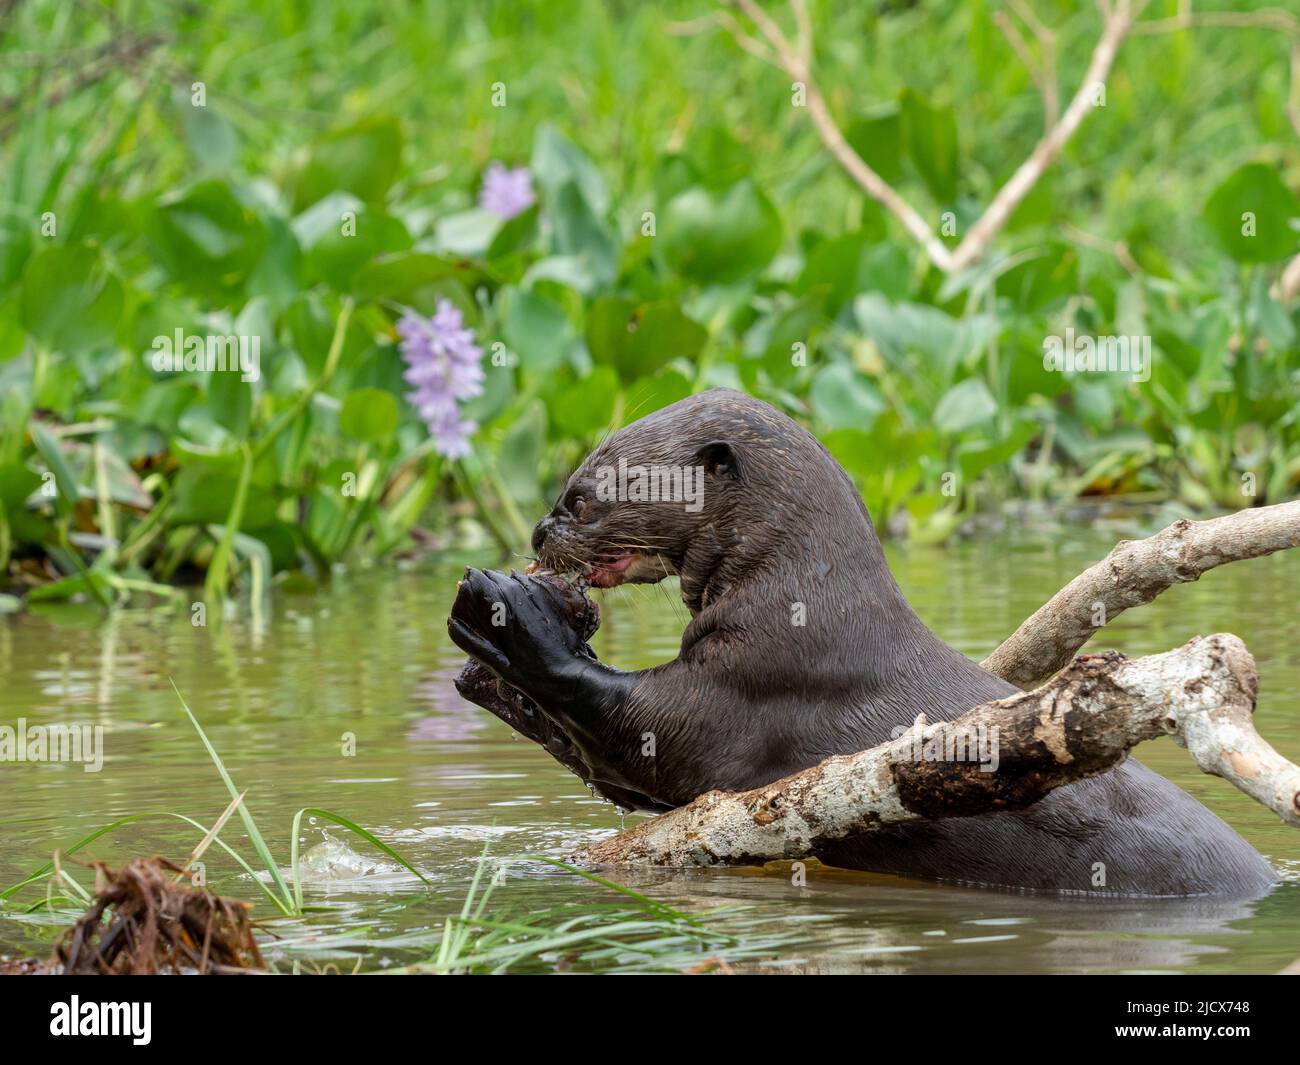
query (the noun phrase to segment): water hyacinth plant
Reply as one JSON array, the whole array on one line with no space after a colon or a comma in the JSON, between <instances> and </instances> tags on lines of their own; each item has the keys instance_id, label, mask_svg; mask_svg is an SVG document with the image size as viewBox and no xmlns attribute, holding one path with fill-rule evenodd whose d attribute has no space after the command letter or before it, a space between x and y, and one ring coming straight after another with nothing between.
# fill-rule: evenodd
<instances>
[{"instance_id":1,"label":"water hyacinth plant","mask_svg":"<svg viewBox=\"0 0 1300 1065\"><path fill-rule=\"evenodd\" d=\"M150 36L160 14L149 4L123 18L55 19L57 5L36 0L16 6L0 45L0 96L44 100L42 73L27 57L94 52L128 28L152 43L133 69L113 66L40 107L16 108L4 133L6 207L0 221L0 611L75 597L104 606L175 599L173 585L206 583L209 597L326 577L335 564L495 538L504 551L527 551L528 528L582 457L610 429L706 387L737 386L806 422L853 477L883 533L941 540L978 510L1106 496L1200 511L1280 500L1300 485L1296 293L1297 141L1289 125L1286 49L1246 62L1256 30L1159 32L1125 41L1106 95L974 265L949 275L841 169L781 80L718 32L687 34L651 4L627 19L594 2L565 19L536 4L514 19L417 5L396 14L290 12L273 30L252 5L224 27L253 41L287 32L323 45L301 49L302 71L258 65L256 107L175 94L174 70L204 70L223 39L221 10L194 9L195 34ZM845 141L927 220L953 217L955 244L1043 133L990 5L957 3L941 18L911 4L864 21L851 7L814 12L815 60L820 94ZM260 340L261 380L215 371L155 372L145 353L179 328L196 337ZM1105 372L1059 372L1044 363L1044 339L1144 337L1151 349L1149 380ZM488 91L466 96L464 58L486 46L530 77L498 108ZM1091 8L1055 17L1061 83L1077 83L1100 21ZM428 68L419 106L377 59L393 41L416 58L448 52L457 62ZM568 59L591 47L610 79L577 106L565 86ZM1190 97L1142 70L1206 70ZM1153 115L1141 137L1117 115ZM1224 92L1239 62L1250 91Z\"/></svg>"},{"instance_id":2,"label":"water hyacinth plant","mask_svg":"<svg viewBox=\"0 0 1300 1065\"><path fill-rule=\"evenodd\" d=\"M480 208L505 220L509 220L524 212L535 202L531 172L527 167L509 168L495 161L485 172L480 198Z\"/></svg>"},{"instance_id":3,"label":"water hyacinth plant","mask_svg":"<svg viewBox=\"0 0 1300 1065\"><path fill-rule=\"evenodd\" d=\"M400 349L407 366L403 378L415 388L408 398L427 427L438 453L447 458L462 458L470 452L469 438L478 426L462 417L459 403L481 394L483 388L482 349L474 343L474 331L465 328L462 312L447 299L439 300L435 314L428 319L408 310L397 324L397 332L401 336Z\"/></svg>"}]
</instances>

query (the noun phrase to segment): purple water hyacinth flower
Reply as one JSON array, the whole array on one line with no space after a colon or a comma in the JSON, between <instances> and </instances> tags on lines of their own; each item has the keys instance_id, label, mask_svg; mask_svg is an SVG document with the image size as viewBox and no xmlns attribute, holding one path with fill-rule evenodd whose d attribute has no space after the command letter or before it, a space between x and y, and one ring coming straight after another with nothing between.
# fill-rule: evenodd
<instances>
[{"instance_id":1,"label":"purple water hyacinth flower","mask_svg":"<svg viewBox=\"0 0 1300 1065\"><path fill-rule=\"evenodd\" d=\"M498 162L493 162L485 173L479 202L482 209L507 220L519 215L535 202L531 173L527 166L511 169Z\"/></svg>"},{"instance_id":2,"label":"purple water hyacinth flower","mask_svg":"<svg viewBox=\"0 0 1300 1065\"><path fill-rule=\"evenodd\" d=\"M407 397L427 427L439 454L451 459L463 457L470 452L469 437L477 428L476 423L462 418L458 402L482 393L484 374L481 364L482 349L474 343L473 331L465 327L462 311L447 299L438 300L435 314L429 319L407 310L396 326L400 339L399 348L407 366L403 376L414 389Z\"/></svg>"}]
</instances>

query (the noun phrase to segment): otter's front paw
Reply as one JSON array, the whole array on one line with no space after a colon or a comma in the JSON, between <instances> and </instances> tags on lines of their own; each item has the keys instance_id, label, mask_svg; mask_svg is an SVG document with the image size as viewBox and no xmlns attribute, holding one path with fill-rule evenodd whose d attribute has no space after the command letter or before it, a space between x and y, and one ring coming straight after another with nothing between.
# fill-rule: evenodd
<instances>
[{"instance_id":1,"label":"otter's front paw","mask_svg":"<svg viewBox=\"0 0 1300 1065\"><path fill-rule=\"evenodd\" d=\"M537 698L551 694L585 661L584 646L589 620L583 611L576 608L574 591L555 587L550 581L516 573L506 574L469 568L461 582L447 627L453 641L508 683Z\"/></svg>"}]
</instances>

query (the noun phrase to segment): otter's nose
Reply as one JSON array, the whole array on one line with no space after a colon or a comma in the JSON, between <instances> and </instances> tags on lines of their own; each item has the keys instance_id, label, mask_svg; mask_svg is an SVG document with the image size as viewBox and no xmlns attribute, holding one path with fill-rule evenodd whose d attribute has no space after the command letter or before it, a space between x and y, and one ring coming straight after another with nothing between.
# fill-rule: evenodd
<instances>
[{"instance_id":1,"label":"otter's nose","mask_svg":"<svg viewBox=\"0 0 1300 1065\"><path fill-rule=\"evenodd\" d=\"M540 552L547 537L553 528L556 522L555 518L549 515L540 520L535 527L533 532L531 541L532 547L535 552Z\"/></svg>"}]
</instances>

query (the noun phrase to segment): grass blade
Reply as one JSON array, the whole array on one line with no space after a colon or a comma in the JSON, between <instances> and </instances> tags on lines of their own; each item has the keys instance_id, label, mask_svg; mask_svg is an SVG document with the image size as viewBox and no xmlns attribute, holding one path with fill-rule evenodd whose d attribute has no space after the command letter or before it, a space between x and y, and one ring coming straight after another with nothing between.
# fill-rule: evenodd
<instances>
[{"instance_id":1,"label":"grass blade","mask_svg":"<svg viewBox=\"0 0 1300 1065\"><path fill-rule=\"evenodd\" d=\"M185 815L173 812L157 812L131 815L114 821L94 831L60 852L64 857L73 854L115 829L146 820L168 818L179 820L204 833L208 831L200 822ZM293 911L287 900L280 899L257 874L250 864L236 851L218 837L214 837L215 844L224 850L248 875L278 909L287 916L292 915ZM0 901L6 900L22 889L51 875L54 871L54 862L47 862L25 878L0 892Z\"/></svg>"},{"instance_id":2,"label":"grass blade","mask_svg":"<svg viewBox=\"0 0 1300 1065\"><path fill-rule=\"evenodd\" d=\"M659 902L633 889L554 858L536 855L521 856L519 860L536 861L563 869L618 892L634 900L644 909L678 920L697 925L701 922L690 915Z\"/></svg>"},{"instance_id":3,"label":"grass blade","mask_svg":"<svg viewBox=\"0 0 1300 1065\"><path fill-rule=\"evenodd\" d=\"M354 822L333 812L319 808L307 807L298 811L293 820L291 847L291 875L293 883L293 898L297 909L301 911L303 905L301 880L299 870L299 841L301 818L306 815L322 818L354 833L397 862L420 879L428 887L432 887L431 883L409 862L396 851L384 843L367 830Z\"/></svg>"},{"instance_id":4,"label":"grass blade","mask_svg":"<svg viewBox=\"0 0 1300 1065\"><path fill-rule=\"evenodd\" d=\"M284 908L293 906L293 897L270 851L246 806L241 803L239 809L241 820L255 849L280 893ZM170 680L184 711L193 725L233 799L240 794L219 756L181 694L175 682Z\"/></svg>"}]
</instances>

